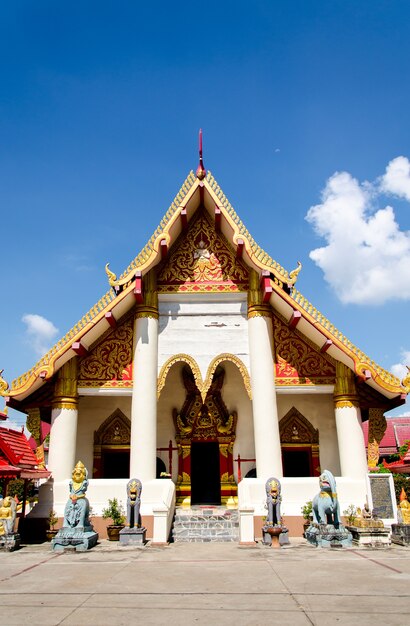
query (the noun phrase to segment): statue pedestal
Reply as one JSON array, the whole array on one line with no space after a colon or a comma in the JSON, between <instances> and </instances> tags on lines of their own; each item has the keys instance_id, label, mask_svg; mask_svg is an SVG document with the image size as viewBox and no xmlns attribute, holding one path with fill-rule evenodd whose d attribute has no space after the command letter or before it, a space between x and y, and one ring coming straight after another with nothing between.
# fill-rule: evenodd
<instances>
[{"instance_id":1,"label":"statue pedestal","mask_svg":"<svg viewBox=\"0 0 410 626\"><path fill-rule=\"evenodd\" d=\"M0 549L9 552L16 550L20 547L21 539L19 533L12 533L14 534L0 536Z\"/></svg>"},{"instance_id":2,"label":"statue pedestal","mask_svg":"<svg viewBox=\"0 0 410 626\"><path fill-rule=\"evenodd\" d=\"M130 545L143 546L146 542L146 527L135 527L131 528L129 527L125 527L120 531L119 535L120 545Z\"/></svg>"},{"instance_id":3,"label":"statue pedestal","mask_svg":"<svg viewBox=\"0 0 410 626\"><path fill-rule=\"evenodd\" d=\"M86 551L94 547L98 540L99 535L93 530L85 531L83 527L72 528L68 527L64 527L59 530L57 534L51 543L52 550L57 552L67 550L74 550L80 552Z\"/></svg>"},{"instance_id":4,"label":"statue pedestal","mask_svg":"<svg viewBox=\"0 0 410 626\"><path fill-rule=\"evenodd\" d=\"M348 526L347 528L352 535L354 544L362 547L383 548L391 546L390 532L388 528L380 527L366 527Z\"/></svg>"},{"instance_id":5,"label":"statue pedestal","mask_svg":"<svg viewBox=\"0 0 410 626\"><path fill-rule=\"evenodd\" d=\"M313 545L320 548L325 547L335 548L350 547L352 546L352 535L341 523L338 528L330 524L320 524L312 523L306 531L305 534L306 539Z\"/></svg>"},{"instance_id":6,"label":"statue pedestal","mask_svg":"<svg viewBox=\"0 0 410 626\"><path fill-rule=\"evenodd\" d=\"M410 524L398 523L400 524L392 524L391 528L392 530L392 534L391 539L393 543L404 546L410 546Z\"/></svg>"},{"instance_id":7,"label":"statue pedestal","mask_svg":"<svg viewBox=\"0 0 410 626\"><path fill-rule=\"evenodd\" d=\"M274 548L278 548L284 545L289 545L288 529L284 526L263 526L262 529L263 537L263 541L264 545L270 546Z\"/></svg>"}]
</instances>

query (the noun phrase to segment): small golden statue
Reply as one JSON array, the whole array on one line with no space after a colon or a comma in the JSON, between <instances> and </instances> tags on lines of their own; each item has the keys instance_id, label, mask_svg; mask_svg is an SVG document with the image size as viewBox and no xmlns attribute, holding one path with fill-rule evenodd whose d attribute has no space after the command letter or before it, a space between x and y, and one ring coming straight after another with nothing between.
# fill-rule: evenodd
<instances>
[{"instance_id":1,"label":"small golden statue","mask_svg":"<svg viewBox=\"0 0 410 626\"><path fill-rule=\"evenodd\" d=\"M402 523L405 524L410 524L410 504L407 499L407 495L403 487L402 490L400 494L400 502L399 507L402 519Z\"/></svg>"},{"instance_id":2,"label":"small golden statue","mask_svg":"<svg viewBox=\"0 0 410 626\"><path fill-rule=\"evenodd\" d=\"M0 535L2 536L9 535L13 534L16 515L16 504L14 500L10 496L6 496L3 500L0 501Z\"/></svg>"}]
</instances>

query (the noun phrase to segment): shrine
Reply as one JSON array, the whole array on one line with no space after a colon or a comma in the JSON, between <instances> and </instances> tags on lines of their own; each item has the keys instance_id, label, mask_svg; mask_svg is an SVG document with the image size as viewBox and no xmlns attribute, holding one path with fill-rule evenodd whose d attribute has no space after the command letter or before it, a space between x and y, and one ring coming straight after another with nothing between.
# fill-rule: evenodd
<instances>
[{"instance_id":1,"label":"shrine","mask_svg":"<svg viewBox=\"0 0 410 626\"><path fill-rule=\"evenodd\" d=\"M28 371L9 384L0 378L0 390L8 405L28 415L28 427L36 439L43 423L51 424L48 467L53 477L40 488L40 501L30 515L45 518L51 506L62 518L72 469L79 460L89 469L88 493L96 524L109 497L123 500L126 482L135 475L144 484L140 513L149 538L160 544L167 541L176 505L238 507L242 542L252 541L264 515L265 482L272 476L280 478L283 500L282 512L292 535L292 521L301 520L300 507L316 493L319 474L325 467L337 477L340 505L365 501L368 466L374 466L385 427L385 412L404 403L410 380L401 382L358 349L295 288L302 264L289 272L257 245L211 173L205 171L201 147L199 168L189 175L146 246L118 277L107 263L108 292ZM369 420L368 459L361 423Z\"/></svg>"}]
</instances>

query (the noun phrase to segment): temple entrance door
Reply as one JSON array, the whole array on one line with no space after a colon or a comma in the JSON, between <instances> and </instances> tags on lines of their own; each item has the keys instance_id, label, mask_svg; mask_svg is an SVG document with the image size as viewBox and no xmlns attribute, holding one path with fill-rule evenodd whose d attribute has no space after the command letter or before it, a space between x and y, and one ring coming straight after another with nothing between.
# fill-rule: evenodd
<instances>
[{"instance_id":1,"label":"temple entrance door","mask_svg":"<svg viewBox=\"0 0 410 626\"><path fill-rule=\"evenodd\" d=\"M116 450L110 449L106 450L102 449L102 476L105 478L128 478L130 470L130 453L129 449L122 449Z\"/></svg>"},{"instance_id":2,"label":"temple entrance door","mask_svg":"<svg viewBox=\"0 0 410 626\"><path fill-rule=\"evenodd\" d=\"M313 475L312 468L312 456L310 447L296 449L294 448L288 448L282 447L282 452L283 474L286 477L298 477L311 476Z\"/></svg>"},{"instance_id":3,"label":"temple entrance door","mask_svg":"<svg viewBox=\"0 0 410 626\"><path fill-rule=\"evenodd\" d=\"M217 505L221 504L220 464L219 446L218 442L191 442L191 504L210 504Z\"/></svg>"}]
</instances>

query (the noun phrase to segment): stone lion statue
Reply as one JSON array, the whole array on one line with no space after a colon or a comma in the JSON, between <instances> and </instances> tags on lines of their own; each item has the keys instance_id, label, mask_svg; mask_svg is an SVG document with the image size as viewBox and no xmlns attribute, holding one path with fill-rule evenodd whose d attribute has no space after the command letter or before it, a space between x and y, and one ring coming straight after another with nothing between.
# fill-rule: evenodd
<instances>
[{"instance_id":1,"label":"stone lion statue","mask_svg":"<svg viewBox=\"0 0 410 626\"><path fill-rule=\"evenodd\" d=\"M336 487L336 482L332 473L328 470L324 470L319 478L320 492L314 497L312 502L313 510L313 522L319 524L328 524L332 525L336 528L339 528L340 522L340 510Z\"/></svg>"},{"instance_id":2,"label":"stone lion statue","mask_svg":"<svg viewBox=\"0 0 410 626\"><path fill-rule=\"evenodd\" d=\"M126 526L131 528L140 526L140 508L141 500L142 484L140 480L135 478L133 478L128 481L127 486L127 515Z\"/></svg>"}]
</instances>

